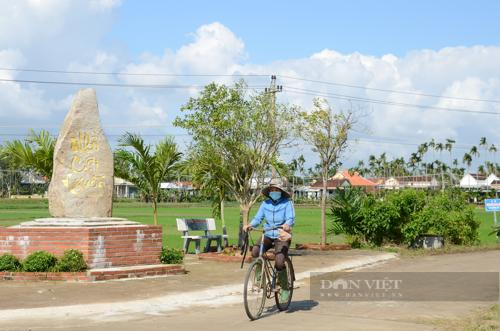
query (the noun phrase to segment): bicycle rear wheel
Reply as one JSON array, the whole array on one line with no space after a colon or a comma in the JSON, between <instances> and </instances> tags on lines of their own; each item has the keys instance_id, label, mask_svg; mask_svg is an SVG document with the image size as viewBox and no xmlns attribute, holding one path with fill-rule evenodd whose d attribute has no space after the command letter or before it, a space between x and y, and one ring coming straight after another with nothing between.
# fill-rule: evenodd
<instances>
[{"instance_id":1,"label":"bicycle rear wheel","mask_svg":"<svg viewBox=\"0 0 500 331\"><path fill-rule=\"evenodd\" d=\"M291 260L287 257L285 260L285 270L282 270L283 275L277 274L279 289L275 293L275 299L277 308L281 311L287 310L290 304L292 298L294 281L294 271L293 266Z\"/></svg>"},{"instance_id":2,"label":"bicycle rear wheel","mask_svg":"<svg viewBox=\"0 0 500 331\"><path fill-rule=\"evenodd\" d=\"M249 268L245 279L244 290L244 305L247 316L252 320L258 319L262 313L264 308L266 297L266 278L264 274L264 265L262 259L258 259L252 263Z\"/></svg>"}]
</instances>

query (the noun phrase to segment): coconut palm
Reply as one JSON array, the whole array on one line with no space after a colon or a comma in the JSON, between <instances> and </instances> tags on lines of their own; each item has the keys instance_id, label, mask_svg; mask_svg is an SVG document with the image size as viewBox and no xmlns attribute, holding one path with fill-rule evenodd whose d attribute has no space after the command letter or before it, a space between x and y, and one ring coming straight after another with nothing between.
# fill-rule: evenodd
<instances>
[{"instance_id":1,"label":"coconut palm","mask_svg":"<svg viewBox=\"0 0 500 331\"><path fill-rule=\"evenodd\" d=\"M481 164L481 165L478 166L478 174L482 175L486 175L485 166Z\"/></svg>"},{"instance_id":2,"label":"coconut palm","mask_svg":"<svg viewBox=\"0 0 500 331\"><path fill-rule=\"evenodd\" d=\"M495 145L493 144L489 147L488 151L493 154L493 163L496 163L496 155L497 149Z\"/></svg>"},{"instance_id":3,"label":"coconut palm","mask_svg":"<svg viewBox=\"0 0 500 331\"><path fill-rule=\"evenodd\" d=\"M475 156L479 157L480 155L480 154L477 147L476 146L472 146L469 153L471 156Z\"/></svg>"},{"instance_id":4,"label":"coconut palm","mask_svg":"<svg viewBox=\"0 0 500 331\"><path fill-rule=\"evenodd\" d=\"M450 177L452 185L453 183L453 176L451 176L451 166L453 162L452 159L453 161L452 151L453 145L455 142L455 140L448 138L447 137L444 147L449 153L450 157L450 167L449 165L450 173Z\"/></svg>"},{"instance_id":5,"label":"coconut palm","mask_svg":"<svg viewBox=\"0 0 500 331\"><path fill-rule=\"evenodd\" d=\"M156 144L153 153L151 145L146 145L143 138L139 135L126 132L119 140L119 146L123 147L115 152L115 175L135 184L144 196L151 200L153 205L153 212L154 224L158 225L158 200L161 182L171 177L177 169L182 154L177 150L177 146L171 137L167 137Z\"/></svg>"},{"instance_id":6,"label":"coconut palm","mask_svg":"<svg viewBox=\"0 0 500 331\"><path fill-rule=\"evenodd\" d=\"M13 168L29 169L43 176L49 181L52 175L54 149L56 140L52 137L48 131L42 130L38 133L30 129L30 133L24 142L19 140L8 141L0 152L0 157Z\"/></svg>"},{"instance_id":7,"label":"coconut palm","mask_svg":"<svg viewBox=\"0 0 500 331\"><path fill-rule=\"evenodd\" d=\"M470 167L472 163L472 158L471 154L467 153L465 153L463 157L463 164L467 165L467 171L470 172Z\"/></svg>"}]
</instances>

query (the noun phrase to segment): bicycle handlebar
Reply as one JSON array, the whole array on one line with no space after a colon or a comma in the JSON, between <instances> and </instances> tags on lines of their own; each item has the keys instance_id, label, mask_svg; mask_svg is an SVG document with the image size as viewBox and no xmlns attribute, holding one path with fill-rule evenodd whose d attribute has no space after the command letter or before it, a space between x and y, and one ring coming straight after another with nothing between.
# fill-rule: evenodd
<instances>
[{"instance_id":1,"label":"bicycle handlebar","mask_svg":"<svg viewBox=\"0 0 500 331\"><path fill-rule=\"evenodd\" d=\"M283 226L275 226L277 227L263 228L262 231L263 232L279 229L283 229ZM254 229L255 228L250 228L245 232L248 232Z\"/></svg>"}]
</instances>

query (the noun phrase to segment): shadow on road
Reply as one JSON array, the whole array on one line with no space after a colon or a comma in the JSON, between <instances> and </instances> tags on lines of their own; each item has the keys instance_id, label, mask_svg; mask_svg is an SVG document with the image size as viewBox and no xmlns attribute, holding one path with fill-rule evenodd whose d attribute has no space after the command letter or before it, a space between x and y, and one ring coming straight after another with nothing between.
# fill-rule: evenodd
<instances>
[{"instance_id":1,"label":"shadow on road","mask_svg":"<svg viewBox=\"0 0 500 331\"><path fill-rule=\"evenodd\" d=\"M318 301L312 300L301 300L299 301L291 301L289 309L285 312L288 313L293 313L299 311L308 311L319 305Z\"/></svg>"},{"instance_id":2,"label":"shadow on road","mask_svg":"<svg viewBox=\"0 0 500 331\"><path fill-rule=\"evenodd\" d=\"M319 305L319 302L314 300L302 300L298 301L292 301L289 306L288 310L282 312L285 313L294 313L300 311L309 311L313 309L315 307ZM272 307L268 307L260 318L261 319L269 317L275 314L280 312L274 304Z\"/></svg>"}]
</instances>

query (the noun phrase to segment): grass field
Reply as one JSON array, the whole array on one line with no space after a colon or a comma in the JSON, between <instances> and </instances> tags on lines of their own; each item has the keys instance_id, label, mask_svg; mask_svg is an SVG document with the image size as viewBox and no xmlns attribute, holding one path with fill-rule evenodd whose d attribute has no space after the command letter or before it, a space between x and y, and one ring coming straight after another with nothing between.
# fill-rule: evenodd
<instances>
[{"instance_id":1,"label":"grass field","mask_svg":"<svg viewBox=\"0 0 500 331\"><path fill-rule=\"evenodd\" d=\"M159 213L159 222L163 226L164 236L164 244L171 247L181 248L182 240L176 228L175 218L180 217L210 217L211 206L200 204L160 204ZM49 217L47 200L12 200L2 199L0 203L0 226L9 226L37 218ZM294 243L308 243L320 241L320 208L310 206L296 206L296 225L294 231ZM147 224L152 224L152 209L149 204L134 202L114 202L114 217L121 217ZM494 236L489 235L493 221L493 214L478 208L475 215L481 220L480 239L482 245L494 244L496 240ZM226 220L230 243L236 243L239 223L239 211L237 205L231 205L226 208ZM329 237L329 242L339 243L345 241L342 236ZM252 208L251 217L256 212L256 208ZM217 226L221 234L221 225L218 221ZM257 240L257 233L253 233L253 238Z\"/></svg>"},{"instance_id":2,"label":"grass field","mask_svg":"<svg viewBox=\"0 0 500 331\"><path fill-rule=\"evenodd\" d=\"M164 242L167 246L179 248L182 246L182 240L176 226L176 217L211 217L211 206L203 204L160 204L159 211L159 223L163 226ZM0 226L8 226L36 218L49 217L47 200L5 200L0 200ZM316 207L298 207L296 209L296 226L294 232L294 243L320 242L320 209ZM152 208L149 204L134 202L114 202L113 216L125 218L147 224L153 224ZM235 205L230 205L225 210L227 227L230 243L236 244L239 224L239 208ZM330 242L340 243L345 241L342 236L329 237ZM216 225L219 233L223 233L219 220ZM251 217L256 213L257 208L252 208ZM255 241L259 235L253 232L252 236Z\"/></svg>"}]
</instances>

